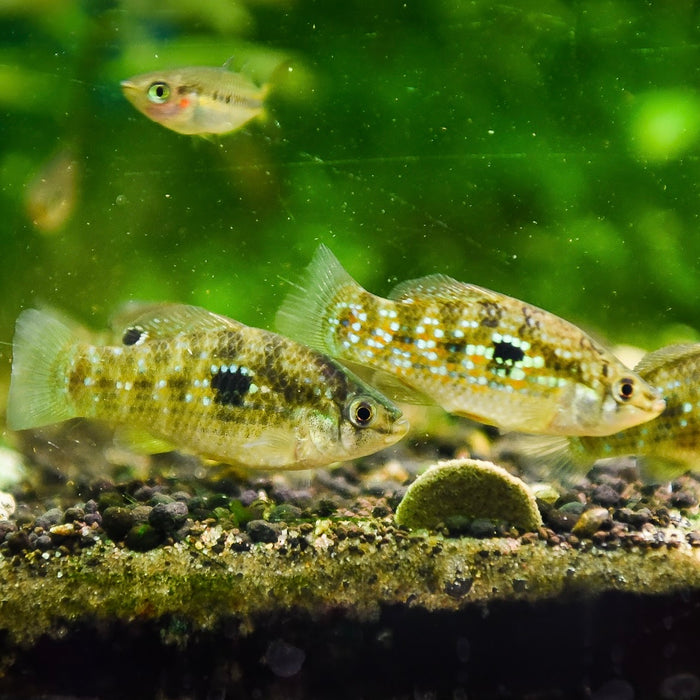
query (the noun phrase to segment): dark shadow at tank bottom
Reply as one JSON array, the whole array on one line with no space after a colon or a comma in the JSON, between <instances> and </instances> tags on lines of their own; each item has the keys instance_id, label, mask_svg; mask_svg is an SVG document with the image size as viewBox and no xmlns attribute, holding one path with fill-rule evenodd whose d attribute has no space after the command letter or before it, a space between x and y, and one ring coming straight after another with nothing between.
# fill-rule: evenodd
<instances>
[{"instance_id":1,"label":"dark shadow at tank bottom","mask_svg":"<svg viewBox=\"0 0 700 700\"><path fill-rule=\"evenodd\" d=\"M700 694L700 591L657 597L610 593L594 599L545 603L505 602L469 606L458 612L430 612L401 605L384 608L374 622L358 622L339 609L325 612L316 619L291 611L278 611L255 621L254 631L243 634L235 617L221 622L215 631L190 631L186 621L178 619L67 625L60 639L43 638L29 650L11 648L4 639L1 651L5 674L0 680L0 697L123 698L282 698L289 700L300 698L411 698L575 698L620 699L695 697L693 687Z\"/></svg>"}]
</instances>

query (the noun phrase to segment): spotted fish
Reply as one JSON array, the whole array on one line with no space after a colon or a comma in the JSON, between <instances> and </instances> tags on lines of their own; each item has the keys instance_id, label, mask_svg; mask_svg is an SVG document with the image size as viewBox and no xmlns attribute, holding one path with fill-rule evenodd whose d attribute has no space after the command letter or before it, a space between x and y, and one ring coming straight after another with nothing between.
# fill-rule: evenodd
<instances>
[{"instance_id":1,"label":"spotted fish","mask_svg":"<svg viewBox=\"0 0 700 700\"><path fill-rule=\"evenodd\" d=\"M8 426L16 431L77 417L97 418L154 436L156 445L177 446L214 460L248 467L286 469L310 468L370 454L398 441L407 431L407 422L396 407L333 360L313 350L271 332L250 327L196 307L177 305L148 306L121 329L121 342L108 345L89 344L81 333L45 311L25 310L18 318L13 346L13 361L7 415Z\"/></svg>"},{"instance_id":2,"label":"spotted fish","mask_svg":"<svg viewBox=\"0 0 700 700\"><path fill-rule=\"evenodd\" d=\"M264 115L264 102L269 90L269 84L259 87L243 74L231 71L226 67L205 67L201 66L151 72L135 76L121 82L121 87L125 96L136 109L152 120L178 133L192 135L225 134L238 129L253 119Z\"/></svg>"},{"instance_id":3,"label":"spotted fish","mask_svg":"<svg viewBox=\"0 0 700 700\"><path fill-rule=\"evenodd\" d=\"M662 392L666 401L666 409L653 421L604 437L587 437L571 438L568 442L568 456L573 463L589 467L596 459L625 455L635 455L643 457L649 474L672 477L681 473L690 466L700 464L700 344L686 344L666 347L646 355L635 368L639 375Z\"/></svg>"},{"instance_id":4,"label":"spotted fish","mask_svg":"<svg viewBox=\"0 0 700 700\"><path fill-rule=\"evenodd\" d=\"M402 383L453 413L508 430L555 435L605 435L650 420L663 410L664 402L659 393L622 364L612 354L571 323L525 302L438 274L399 284L386 300L364 290L347 273L327 248L321 245L300 286L290 293L277 315L277 327L285 334L351 364L369 367L374 373L371 382L390 393L392 384Z\"/></svg>"}]
</instances>

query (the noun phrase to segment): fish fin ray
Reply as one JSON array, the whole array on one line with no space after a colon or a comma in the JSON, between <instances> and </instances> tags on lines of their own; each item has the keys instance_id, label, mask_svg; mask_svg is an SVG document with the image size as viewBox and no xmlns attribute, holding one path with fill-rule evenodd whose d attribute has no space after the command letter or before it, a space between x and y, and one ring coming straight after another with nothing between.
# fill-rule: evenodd
<instances>
[{"instance_id":1,"label":"fish fin ray","mask_svg":"<svg viewBox=\"0 0 700 700\"><path fill-rule=\"evenodd\" d=\"M122 336L129 328L137 328L146 332L149 338L168 338L183 332L204 331L239 330L244 327L241 323L227 317L210 312L200 307L188 305L167 303L163 304L151 303L131 302L116 314L112 321L112 326L115 332Z\"/></svg>"},{"instance_id":2,"label":"fish fin ray","mask_svg":"<svg viewBox=\"0 0 700 700\"><path fill-rule=\"evenodd\" d=\"M170 452L178 448L166 440L156 436L144 429L132 426L120 426L116 428L114 440L115 444L138 454L156 454Z\"/></svg>"},{"instance_id":3,"label":"fish fin ray","mask_svg":"<svg viewBox=\"0 0 700 700\"><path fill-rule=\"evenodd\" d=\"M666 367L670 364L681 360L690 355L695 355L700 354L700 343L691 343L687 344L680 344L668 346L649 353L640 360L635 367L634 371L643 376L663 366Z\"/></svg>"},{"instance_id":4,"label":"fish fin ray","mask_svg":"<svg viewBox=\"0 0 700 700\"><path fill-rule=\"evenodd\" d=\"M658 455L646 455L637 457L637 462L641 473L646 481L651 482L669 482L678 477L687 471L691 470L691 464L684 460L680 459L675 459Z\"/></svg>"},{"instance_id":5,"label":"fish fin ray","mask_svg":"<svg viewBox=\"0 0 700 700\"><path fill-rule=\"evenodd\" d=\"M390 400L404 403L420 405L436 405L435 400L405 382L400 378L388 372L357 364L343 362L358 376L380 392L384 396Z\"/></svg>"},{"instance_id":6,"label":"fish fin ray","mask_svg":"<svg viewBox=\"0 0 700 700\"><path fill-rule=\"evenodd\" d=\"M241 450L246 451L264 451L264 458L265 466L262 468L283 467L294 461L294 456L296 438L291 434L283 430L276 430L267 430L264 435L252 440L246 442L241 445Z\"/></svg>"},{"instance_id":7,"label":"fish fin ray","mask_svg":"<svg viewBox=\"0 0 700 700\"><path fill-rule=\"evenodd\" d=\"M21 313L17 321L13 345L13 360L7 410L7 425L12 430L28 429L63 421L76 416L68 398L64 382L67 369L70 348L76 341L74 330L49 312L35 309L27 309Z\"/></svg>"},{"instance_id":8,"label":"fish fin ray","mask_svg":"<svg viewBox=\"0 0 700 700\"><path fill-rule=\"evenodd\" d=\"M540 435L517 433L511 433L504 438L504 445L507 450L515 452L519 457L523 458L528 468L535 470L544 468L548 477L565 478L573 474L584 475L597 459L586 457L581 448L577 449L578 439L564 436Z\"/></svg>"},{"instance_id":9,"label":"fish fin ray","mask_svg":"<svg viewBox=\"0 0 700 700\"><path fill-rule=\"evenodd\" d=\"M500 301L502 297L496 292L474 285L457 281L453 278L443 274L434 274L419 278L405 281L398 284L391 291L388 298L400 302L409 299L426 299L448 301L463 303L473 297L479 300L488 300L496 302Z\"/></svg>"},{"instance_id":10,"label":"fish fin ray","mask_svg":"<svg viewBox=\"0 0 700 700\"><path fill-rule=\"evenodd\" d=\"M326 245L320 245L311 262L304 272L300 281L285 298L276 315L275 326L280 333L328 354L336 354L330 339L326 313L331 303L340 296L341 290L346 287L351 288L350 295L356 290L363 290L348 273Z\"/></svg>"}]
</instances>

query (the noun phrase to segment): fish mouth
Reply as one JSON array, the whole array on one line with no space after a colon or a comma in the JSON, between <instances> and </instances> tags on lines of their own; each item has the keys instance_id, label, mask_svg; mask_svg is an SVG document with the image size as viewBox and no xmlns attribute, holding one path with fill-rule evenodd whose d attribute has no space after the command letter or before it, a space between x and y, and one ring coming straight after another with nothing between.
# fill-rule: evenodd
<instances>
[{"instance_id":1,"label":"fish mouth","mask_svg":"<svg viewBox=\"0 0 700 700\"><path fill-rule=\"evenodd\" d=\"M129 80L123 80L120 82L120 86L124 92L129 91L133 91L137 89L137 87L134 83Z\"/></svg>"},{"instance_id":2,"label":"fish mouth","mask_svg":"<svg viewBox=\"0 0 700 700\"><path fill-rule=\"evenodd\" d=\"M407 432L410 426L409 421L404 417L399 418L393 423L391 431L385 437L385 444L393 444L403 437Z\"/></svg>"},{"instance_id":3,"label":"fish mouth","mask_svg":"<svg viewBox=\"0 0 700 700\"><path fill-rule=\"evenodd\" d=\"M656 398L653 402L651 406L651 412L658 414L662 413L666 408L666 403L665 399L661 398Z\"/></svg>"}]
</instances>

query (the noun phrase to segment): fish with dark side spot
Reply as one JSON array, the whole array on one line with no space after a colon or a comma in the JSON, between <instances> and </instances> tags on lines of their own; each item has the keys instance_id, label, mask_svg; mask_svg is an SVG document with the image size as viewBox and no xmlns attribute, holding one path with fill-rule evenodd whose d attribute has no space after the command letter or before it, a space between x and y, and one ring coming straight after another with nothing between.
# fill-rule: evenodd
<instances>
[{"instance_id":1,"label":"fish with dark side spot","mask_svg":"<svg viewBox=\"0 0 700 700\"><path fill-rule=\"evenodd\" d=\"M438 274L398 284L387 299L372 295L353 280L327 248L320 246L300 285L288 295L276 317L279 331L355 367L364 367L368 377L383 392L399 400L403 388L450 411L507 430L547 435L607 435L655 418L665 407L661 394L575 325L551 313L508 296Z\"/></svg>"},{"instance_id":2,"label":"fish with dark side spot","mask_svg":"<svg viewBox=\"0 0 700 700\"><path fill-rule=\"evenodd\" d=\"M409 427L398 408L328 356L276 334L255 328L190 305L148 305L119 316L121 325L115 343L107 345L90 344L81 332L48 312L31 309L23 312L17 319L7 416L8 426L14 430L28 429L77 417L100 419L152 437L152 446L179 448L229 464L266 469L299 469L323 466L373 453L398 441Z\"/></svg>"}]
</instances>

